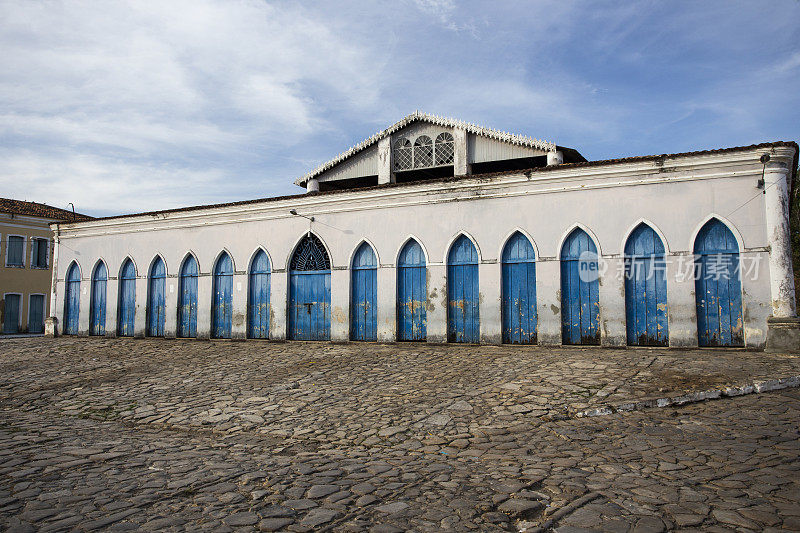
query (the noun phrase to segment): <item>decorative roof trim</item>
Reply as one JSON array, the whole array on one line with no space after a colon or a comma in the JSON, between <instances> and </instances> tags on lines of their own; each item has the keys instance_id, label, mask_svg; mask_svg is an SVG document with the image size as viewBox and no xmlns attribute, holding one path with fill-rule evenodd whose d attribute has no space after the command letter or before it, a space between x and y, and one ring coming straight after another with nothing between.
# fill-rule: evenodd
<instances>
[{"instance_id":1,"label":"decorative roof trim","mask_svg":"<svg viewBox=\"0 0 800 533\"><path fill-rule=\"evenodd\" d=\"M391 126L371 136L360 143L352 147L293 182L300 186L304 186L308 179L315 177L361 151L416 121L424 121L435 125L456 128L462 128L470 133L480 135L515 145L524 146L535 148L548 152L553 152L557 150L556 144L551 142L537 139L527 136L497 130L455 119L424 113L417 110Z\"/></svg>"}]
</instances>

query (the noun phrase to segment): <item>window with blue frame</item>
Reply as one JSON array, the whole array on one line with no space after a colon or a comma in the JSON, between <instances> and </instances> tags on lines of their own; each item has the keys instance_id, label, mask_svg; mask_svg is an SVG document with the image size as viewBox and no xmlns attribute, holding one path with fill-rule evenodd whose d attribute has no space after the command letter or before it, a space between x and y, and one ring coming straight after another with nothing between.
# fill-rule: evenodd
<instances>
[{"instance_id":1,"label":"window with blue frame","mask_svg":"<svg viewBox=\"0 0 800 533\"><path fill-rule=\"evenodd\" d=\"M11 266L24 267L24 237L18 236L9 236L7 242L7 247L6 266Z\"/></svg>"}]
</instances>

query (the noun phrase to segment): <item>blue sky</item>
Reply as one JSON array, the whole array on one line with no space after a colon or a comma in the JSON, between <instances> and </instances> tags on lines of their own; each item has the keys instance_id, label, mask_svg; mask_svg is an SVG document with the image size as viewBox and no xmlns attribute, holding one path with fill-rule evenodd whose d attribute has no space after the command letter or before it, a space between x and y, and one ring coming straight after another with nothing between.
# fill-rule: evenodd
<instances>
[{"instance_id":1,"label":"blue sky","mask_svg":"<svg viewBox=\"0 0 800 533\"><path fill-rule=\"evenodd\" d=\"M39 201L96 215L105 215L297 193L293 179L417 109L572 146L592 160L743 145L767 141L800 139L800 1L794 0L757 1L515 2L459 2L447 0L395 0L388 2L288 2L174 0L146 2L2 2L0 11L0 196Z\"/></svg>"}]
</instances>

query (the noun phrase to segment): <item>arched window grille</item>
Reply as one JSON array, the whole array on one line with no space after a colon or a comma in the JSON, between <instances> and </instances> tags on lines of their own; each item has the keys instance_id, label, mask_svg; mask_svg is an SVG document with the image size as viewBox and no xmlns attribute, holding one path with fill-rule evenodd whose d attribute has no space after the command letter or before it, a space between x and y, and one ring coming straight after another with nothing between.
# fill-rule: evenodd
<instances>
[{"instance_id":1,"label":"arched window grille","mask_svg":"<svg viewBox=\"0 0 800 533\"><path fill-rule=\"evenodd\" d=\"M449 165L453 164L454 158L454 141L453 137L450 133L444 132L436 136L435 145L435 161L437 166L442 165Z\"/></svg>"},{"instance_id":2,"label":"arched window grille","mask_svg":"<svg viewBox=\"0 0 800 533\"><path fill-rule=\"evenodd\" d=\"M412 144L407 138L401 138L395 142L394 161L394 166L395 170L408 170L413 168L413 161Z\"/></svg>"},{"instance_id":3,"label":"arched window grille","mask_svg":"<svg viewBox=\"0 0 800 533\"><path fill-rule=\"evenodd\" d=\"M433 144L431 138L425 135L421 135L414 141L414 168L423 168L433 166Z\"/></svg>"},{"instance_id":4,"label":"arched window grille","mask_svg":"<svg viewBox=\"0 0 800 533\"><path fill-rule=\"evenodd\" d=\"M302 240L294 254L289 268L294 271L317 271L330 270L330 262L324 246L318 237L313 234L309 234Z\"/></svg>"}]
</instances>

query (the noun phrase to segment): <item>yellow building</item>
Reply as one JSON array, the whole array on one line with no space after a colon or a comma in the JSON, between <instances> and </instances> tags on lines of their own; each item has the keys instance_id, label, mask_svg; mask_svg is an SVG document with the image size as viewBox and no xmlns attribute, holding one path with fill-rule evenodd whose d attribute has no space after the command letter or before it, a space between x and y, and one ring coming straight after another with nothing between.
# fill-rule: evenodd
<instances>
[{"instance_id":1,"label":"yellow building","mask_svg":"<svg viewBox=\"0 0 800 533\"><path fill-rule=\"evenodd\" d=\"M48 225L54 222L85 221L92 217L38 203L0 198L0 299L0 334L29 333L44 333L44 318L49 314L49 301L51 290L53 254L53 232Z\"/></svg>"}]
</instances>

